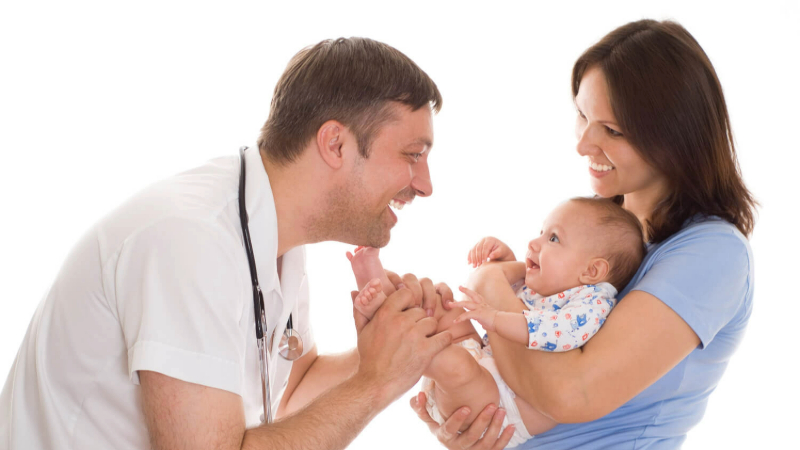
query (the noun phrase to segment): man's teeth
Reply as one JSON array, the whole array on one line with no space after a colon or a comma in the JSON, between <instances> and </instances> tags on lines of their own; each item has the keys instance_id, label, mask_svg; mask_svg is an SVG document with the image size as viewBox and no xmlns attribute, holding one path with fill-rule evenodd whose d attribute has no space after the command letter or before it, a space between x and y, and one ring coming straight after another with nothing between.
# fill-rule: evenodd
<instances>
[{"instance_id":1,"label":"man's teeth","mask_svg":"<svg viewBox=\"0 0 800 450\"><path fill-rule=\"evenodd\" d=\"M402 210L405 205L405 203L393 199L389 201L389 206L397 210Z\"/></svg>"},{"instance_id":2,"label":"man's teeth","mask_svg":"<svg viewBox=\"0 0 800 450\"><path fill-rule=\"evenodd\" d=\"M609 171L613 169L613 166L610 166L599 164L592 162L591 164L590 162L590 167L596 171L603 172Z\"/></svg>"}]
</instances>

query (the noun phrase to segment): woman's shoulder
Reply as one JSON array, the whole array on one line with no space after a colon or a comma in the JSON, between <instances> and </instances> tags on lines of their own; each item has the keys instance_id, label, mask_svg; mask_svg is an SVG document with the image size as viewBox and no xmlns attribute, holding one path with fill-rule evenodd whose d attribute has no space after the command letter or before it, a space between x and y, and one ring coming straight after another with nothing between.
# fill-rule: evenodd
<instances>
[{"instance_id":1,"label":"woman's shoulder","mask_svg":"<svg viewBox=\"0 0 800 450\"><path fill-rule=\"evenodd\" d=\"M714 217L697 217L688 221L681 230L662 242L648 246L648 252L637 273L623 292L625 294L633 289L640 289L643 285L662 284L676 290L679 285L691 289L705 288L709 289L716 288L723 284L734 284L743 292L749 292L752 287L753 261L752 252L748 241L735 226L724 220Z\"/></svg>"},{"instance_id":2,"label":"woman's shoulder","mask_svg":"<svg viewBox=\"0 0 800 450\"><path fill-rule=\"evenodd\" d=\"M687 220L682 229L662 242L648 247L648 258L678 252L687 253L685 252L695 253L691 250L731 255L736 255L744 259L752 259L752 254L749 242L745 236L731 223L714 216L708 217L698 216Z\"/></svg>"}]
</instances>

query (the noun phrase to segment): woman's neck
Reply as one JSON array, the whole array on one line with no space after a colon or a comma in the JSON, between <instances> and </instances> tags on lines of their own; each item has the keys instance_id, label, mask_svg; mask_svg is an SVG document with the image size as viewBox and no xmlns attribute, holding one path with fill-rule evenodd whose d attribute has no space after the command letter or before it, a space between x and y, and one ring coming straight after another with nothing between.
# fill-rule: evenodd
<instances>
[{"instance_id":1,"label":"woman's neck","mask_svg":"<svg viewBox=\"0 0 800 450\"><path fill-rule=\"evenodd\" d=\"M624 195L622 206L636 216L642 225L644 234L645 242L649 241L647 222L651 219L654 210L659 201L665 197L667 191L666 187L660 184L656 184L647 188Z\"/></svg>"}]
</instances>

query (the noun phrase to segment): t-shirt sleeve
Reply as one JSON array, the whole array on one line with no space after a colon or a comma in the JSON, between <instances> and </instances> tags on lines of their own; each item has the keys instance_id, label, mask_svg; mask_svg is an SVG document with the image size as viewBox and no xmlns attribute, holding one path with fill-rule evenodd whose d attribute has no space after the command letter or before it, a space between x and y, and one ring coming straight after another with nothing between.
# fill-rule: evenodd
<instances>
[{"instance_id":1,"label":"t-shirt sleeve","mask_svg":"<svg viewBox=\"0 0 800 450\"><path fill-rule=\"evenodd\" d=\"M746 241L728 224L700 225L696 230L684 233L673 242L665 243L649 270L632 290L644 291L658 298L673 310L690 326L700 339L702 348L707 346L724 326L731 321L744 302L750 286L750 258Z\"/></svg>"},{"instance_id":2,"label":"t-shirt sleeve","mask_svg":"<svg viewBox=\"0 0 800 450\"><path fill-rule=\"evenodd\" d=\"M139 384L138 370L155 371L180 380L225 390L242 395L245 340L240 322L242 314L243 282L237 271L237 261L232 251L236 248L215 225L192 220L171 218L153 225L133 236L122 246L114 275L118 312L128 351L129 375L134 383Z\"/></svg>"}]
</instances>

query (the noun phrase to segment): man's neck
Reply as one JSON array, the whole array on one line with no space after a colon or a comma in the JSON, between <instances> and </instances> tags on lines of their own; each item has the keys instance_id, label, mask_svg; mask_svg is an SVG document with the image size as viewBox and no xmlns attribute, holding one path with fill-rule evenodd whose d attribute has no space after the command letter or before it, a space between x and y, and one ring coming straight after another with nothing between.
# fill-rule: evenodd
<instances>
[{"instance_id":1,"label":"man's neck","mask_svg":"<svg viewBox=\"0 0 800 450\"><path fill-rule=\"evenodd\" d=\"M275 205L278 227L278 244L277 257L279 258L293 248L310 243L307 231L315 207L321 205L320 194L324 189L318 189L318 178L314 170L310 169L302 161L294 162L285 166L279 166L272 163L260 152L263 166L267 173Z\"/></svg>"}]
</instances>

